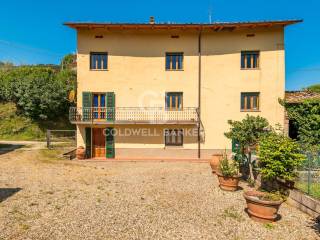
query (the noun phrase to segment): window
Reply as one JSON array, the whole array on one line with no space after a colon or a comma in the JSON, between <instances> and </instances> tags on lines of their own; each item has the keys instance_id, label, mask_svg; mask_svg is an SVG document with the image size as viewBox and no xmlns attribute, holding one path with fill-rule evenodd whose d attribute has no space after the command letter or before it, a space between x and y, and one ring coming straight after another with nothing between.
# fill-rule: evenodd
<instances>
[{"instance_id":1,"label":"window","mask_svg":"<svg viewBox=\"0 0 320 240\"><path fill-rule=\"evenodd\" d=\"M182 70L183 68L183 53L166 53L166 70Z\"/></svg>"},{"instance_id":2,"label":"window","mask_svg":"<svg viewBox=\"0 0 320 240\"><path fill-rule=\"evenodd\" d=\"M241 93L241 110L244 111L258 111L259 109L259 93L257 92L252 92L248 93Z\"/></svg>"},{"instance_id":3,"label":"window","mask_svg":"<svg viewBox=\"0 0 320 240\"><path fill-rule=\"evenodd\" d=\"M166 110L181 110L183 105L183 93L181 92L169 92L167 93L166 94L166 100L165 102Z\"/></svg>"},{"instance_id":4,"label":"window","mask_svg":"<svg viewBox=\"0 0 320 240\"><path fill-rule=\"evenodd\" d=\"M91 53L90 56L90 69L93 70L107 70L108 68L108 54L106 53Z\"/></svg>"},{"instance_id":5,"label":"window","mask_svg":"<svg viewBox=\"0 0 320 240\"><path fill-rule=\"evenodd\" d=\"M165 132L165 145L168 146L182 146L183 144L183 130L181 129L166 129Z\"/></svg>"},{"instance_id":6,"label":"window","mask_svg":"<svg viewBox=\"0 0 320 240\"><path fill-rule=\"evenodd\" d=\"M241 69L255 69L259 68L259 55L260 55L259 51L242 51L241 54Z\"/></svg>"}]
</instances>

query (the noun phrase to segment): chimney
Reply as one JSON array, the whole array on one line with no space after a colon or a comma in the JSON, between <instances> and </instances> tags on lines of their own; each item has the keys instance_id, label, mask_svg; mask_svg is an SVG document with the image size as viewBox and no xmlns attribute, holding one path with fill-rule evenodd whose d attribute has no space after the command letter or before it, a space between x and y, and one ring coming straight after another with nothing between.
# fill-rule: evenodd
<instances>
[{"instance_id":1,"label":"chimney","mask_svg":"<svg viewBox=\"0 0 320 240\"><path fill-rule=\"evenodd\" d=\"M154 16L150 16L149 23L150 24L155 24L155 21Z\"/></svg>"}]
</instances>

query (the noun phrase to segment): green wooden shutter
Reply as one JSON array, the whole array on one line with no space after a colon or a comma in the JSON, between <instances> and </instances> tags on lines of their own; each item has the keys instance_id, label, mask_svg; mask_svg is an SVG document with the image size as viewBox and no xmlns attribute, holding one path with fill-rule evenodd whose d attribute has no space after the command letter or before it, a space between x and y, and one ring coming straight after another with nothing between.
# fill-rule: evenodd
<instances>
[{"instance_id":1,"label":"green wooden shutter","mask_svg":"<svg viewBox=\"0 0 320 240\"><path fill-rule=\"evenodd\" d=\"M87 121L91 120L92 114L91 115L92 99L92 93L90 92L83 92L82 95L82 107L83 121Z\"/></svg>"},{"instance_id":2,"label":"green wooden shutter","mask_svg":"<svg viewBox=\"0 0 320 240\"><path fill-rule=\"evenodd\" d=\"M105 135L106 139L105 139L106 141L106 158L114 158L115 156L115 148L113 132L113 128L107 128L106 131L106 137Z\"/></svg>"},{"instance_id":3,"label":"green wooden shutter","mask_svg":"<svg viewBox=\"0 0 320 240\"><path fill-rule=\"evenodd\" d=\"M86 147L85 145L86 154L86 158L91 158L91 128L85 128L85 141Z\"/></svg>"},{"instance_id":4,"label":"green wooden shutter","mask_svg":"<svg viewBox=\"0 0 320 240\"><path fill-rule=\"evenodd\" d=\"M114 92L107 92L106 95L106 120L109 121L115 121L115 96Z\"/></svg>"}]
</instances>

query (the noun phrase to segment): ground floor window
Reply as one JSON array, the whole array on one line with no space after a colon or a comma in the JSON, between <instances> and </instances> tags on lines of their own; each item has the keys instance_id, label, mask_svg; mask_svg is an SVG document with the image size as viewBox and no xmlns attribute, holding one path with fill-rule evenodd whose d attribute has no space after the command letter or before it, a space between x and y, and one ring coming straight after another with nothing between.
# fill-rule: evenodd
<instances>
[{"instance_id":1,"label":"ground floor window","mask_svg":"<svg viewBox=\"0 0 320 240\"><path fill-rule=\"evenodd\" d=\"M182 146L183 144L183 130L181 129L166 129L165 132L165 145L168 146Z\"/></svg>"}]
</instances>

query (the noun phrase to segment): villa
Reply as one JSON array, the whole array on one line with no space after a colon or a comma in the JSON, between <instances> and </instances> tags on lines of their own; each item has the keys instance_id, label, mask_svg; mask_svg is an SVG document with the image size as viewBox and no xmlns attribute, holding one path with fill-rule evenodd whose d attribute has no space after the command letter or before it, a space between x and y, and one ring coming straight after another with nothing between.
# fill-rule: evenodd
<instances>
[{"instance_id":1,"label":"villa","mask_svg":"<svg viewBox=\"0 0 320 240\"><path fill-rule=\"evenodd\" d=\"M284 27L300 22L299 20L197 24L156 23L151 16L149 23L97 23L69 22L64 24L77 30L77 106L70 109L70 121L77 125L77 146L85 146L87 158L120 159L130 158L207 159L213 152L232 149L233 143L223 135L229 128L227 120L241 120L246 114L259 115L267 118L271 125L285 124L285 110L277 100L285 97L285 60Z\"/></svg>"}]
</instances>

